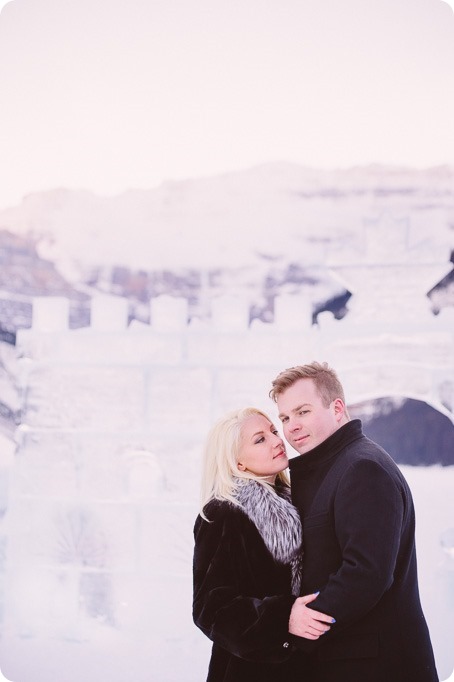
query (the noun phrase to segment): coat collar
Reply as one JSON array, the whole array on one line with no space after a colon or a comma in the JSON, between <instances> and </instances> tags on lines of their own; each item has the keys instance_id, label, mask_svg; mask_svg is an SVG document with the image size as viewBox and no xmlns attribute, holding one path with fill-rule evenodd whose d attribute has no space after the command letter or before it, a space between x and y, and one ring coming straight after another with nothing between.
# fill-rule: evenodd
<instances>
[{"instance_id":1,"label":"coat collar","mask_svg":"<svg viewBox=\"0 0 454 682\"><path fill-rule=\"evenodd\" d=\"M340 427L324 441L308 452L290 459L289 466L291 474L298 473L310 469L316 468L328 462L338 455L345 447L363 436L361 419L355 419Z\"/></svg>"},{"instance_id":2,"label":"coat collar","mask_svg":"<svg viewBox=\"0 0 454 682\"><path fill-rule=\"evenodd\" d=\"M286 486L276 486L274 489L270 486L251 479L238 479L234 495L244 512L256 527L270 553L278 563L289 564L291 568L292 584L292 593L298 597L301 583L302 531L301 520L297 509L292 504L290 498L290 489Z\"/></svg>"}]
</instances>

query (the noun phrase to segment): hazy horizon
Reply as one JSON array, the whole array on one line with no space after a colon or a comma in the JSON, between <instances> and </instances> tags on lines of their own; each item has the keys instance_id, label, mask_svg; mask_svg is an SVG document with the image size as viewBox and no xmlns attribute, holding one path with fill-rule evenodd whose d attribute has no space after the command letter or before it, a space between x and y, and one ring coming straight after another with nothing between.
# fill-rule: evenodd
<instances>
[{"instance_id":1,"label":"hazy horizon","mask_svg":"<svg viewBox=\"0 0 454 682\"><path fill-rule=\"evenodd\" d=\"M210 176L282 160L313 168L334 169L374 163L422 168L454 163L454 88L454 11L442 0L345 0L341 3L288 0L266 6L254 0L243 5L191 0L173 2L134 0L130 3L102 0L56 3L52 0L13 0L0 4L0 153L5 174L0 191L0 209L19 203L25 194L62 187L86 189L102 195L113 195L131 188L153 188L168 180Z\"/></svg>"}]
</instances>

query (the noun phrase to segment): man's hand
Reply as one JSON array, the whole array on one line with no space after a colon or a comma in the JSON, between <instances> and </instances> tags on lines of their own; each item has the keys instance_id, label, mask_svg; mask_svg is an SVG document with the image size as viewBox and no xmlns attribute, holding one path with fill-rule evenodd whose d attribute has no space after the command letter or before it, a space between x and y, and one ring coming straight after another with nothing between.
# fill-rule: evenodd
<instances>
[{"instance_id":1,"label":"man's hand","mask_svg":"<svg viewBox=\"0 0 454 682\"><path fill-rule=\"evenodd\" d=\"M335 618L308 608L306 605L316 599L319 593L316 593L297 598L294 603L291 612L289 622L289 632L294 635L312 640L317 640L321 635L330 630L328 623L335 623Z\"/></svg>"}]
</instances>

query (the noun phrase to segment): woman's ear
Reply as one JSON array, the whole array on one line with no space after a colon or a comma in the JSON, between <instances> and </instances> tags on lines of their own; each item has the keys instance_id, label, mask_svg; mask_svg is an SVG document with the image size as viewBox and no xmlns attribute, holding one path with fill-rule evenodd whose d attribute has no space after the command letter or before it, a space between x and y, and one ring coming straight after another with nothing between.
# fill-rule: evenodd
<instances>
[{"instance_id":1,"label":"woman's ear","mask_svg":"<svg viewBox=\"0 0 454 682\"><path fill-rule=\"evenodd\" d=\"M242 471L245 471L246 470L246 466L243 464L239 462L237 464L238 469Z\"/></svg>"}]
</instances>

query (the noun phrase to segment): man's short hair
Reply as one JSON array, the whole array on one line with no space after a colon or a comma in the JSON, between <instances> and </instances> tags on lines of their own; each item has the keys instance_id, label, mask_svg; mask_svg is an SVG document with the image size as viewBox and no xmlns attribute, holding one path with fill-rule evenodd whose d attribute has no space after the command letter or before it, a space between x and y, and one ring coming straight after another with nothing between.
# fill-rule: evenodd
<instances>
[{"instance_id":1,"label":"man's short hair","mask_svg":"<svg viewBox=\"0 0 454 682\"><path fill-rule=\"evenodd\" d=\"M327 362L320 363L315 360L311 363L290 368L283 371L274 379L269 395L275 403L277 398L300 379L312 379L325 407L329 406L333 400L340 398L345 403L344 391L341 383L334 369L330 368Z\"/></svg>"}]
</instances>

